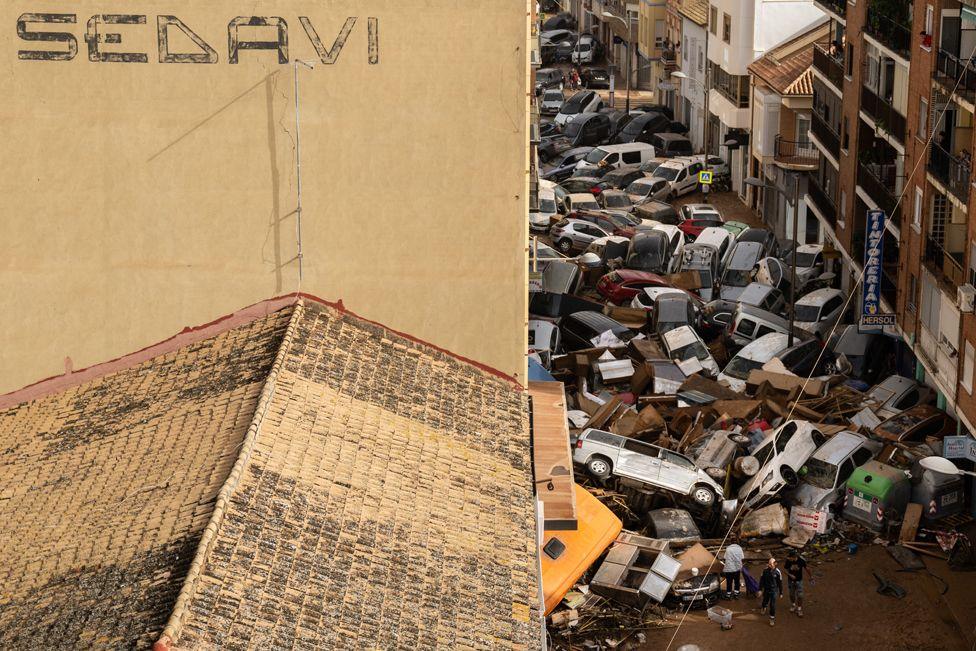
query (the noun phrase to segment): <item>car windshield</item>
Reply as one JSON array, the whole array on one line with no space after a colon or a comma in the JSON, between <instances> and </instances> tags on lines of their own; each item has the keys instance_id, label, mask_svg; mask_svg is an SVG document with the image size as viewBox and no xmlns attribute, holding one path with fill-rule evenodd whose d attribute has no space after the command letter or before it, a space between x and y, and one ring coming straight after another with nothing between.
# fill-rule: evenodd
<instances>
[{"instance_id":1,"label":"car windshield","mask_svg":"<svg viewBox=\"0 0 976 651\"><path fill-rule=\"evenodd\" d=\"M647 173L654 172L661 165L661 161L649 161L645 163L640 167L640 171Z\"/></svg>"},{"instance_id":2,"label":"car windshield","mask_svg":"<svg viewBox=\"0 0 976 651\"><path fill-rule=\"evenodd\" d=\"M795 307L795 320L801 322L817 322L819 318L820 306L797 304Z\"/></svg>"},{"instance_id":3,"label":"car windshield","mask_svg":"<svg viewBox=\"0 0 976 651\"><path fill-rule=\"evenodd\" d=\"M833 489L838 470L836 466L820 459L815 458L811 458L806 462L807 473L804 478L806 482L818 488L825 489Z\"/></svg>"},{"instance_id":4,"label":"car windshield","mask_svg":"<svg viewBox=\"0 0 976 651\"><path fill-rule=\"evenodd\" d=\"M562 113L567 115L580 113L582 109L584 101L589 95L586 93L580 93L572 97L564 103L560 111Z\"/></svg>"},{"instance_id":5,"label":"car windshield","mask_svg":"<svg viewBox=\"0 0 976 651\"><path fill-rule=\"evenodd\" d=\"M752 270L743 270L727 269L722 279L723 286L744 287L752 282Z\"/></svg>"},{"instance_id":6,"label":"car windshield","mask_svg":"<svg viewBox=\"0 0 976 651\"><path fill-rule=\"evenodd\" d=\"M759 369L763 366L762 362L748 359L740 356L735 356L728 364L724 370L724 374L742 380L747 380L749 374L752 370Z\"/></svg>"},{"instance_id":7,"label":"car windshield","mask_svg":"<svg viewBox=\"0 0 976 651\"><path fill-rule=\"evenodd\" d=\"M664 243L662 238L653 238L646 237L633 240L630 249L627 260L627 267L638 269L658 270L663 269L664 264L665 250Z\"/></svg>"},{"instance_id":8,"label":"car windshield","mask_svg":"<svg viewBox=\"0 0 976 651\"><path fill-rule=\"evenodd\" d=\"M675 168L669 167L659 166L654 172L654 176L664 179L668 181L672 181L678 176L679 170Z\"/></svg>"},{"instance_id":9,"label":"car windshield","mask_svg":"<svg viewBox=\"0 0 976 651\"><path fill-rule=\"evenodd\" d=\"M583 201L573 202L573 209L590 210L599 210L600 208L599 204L594 200L581 200Z\"/></svg>"},{"instance_id":10,"label":"car windshield","mask_svg":"<svg viewBox=\"0 0 976 651\"><path fill-rule=\"evenodd\" d=\"M649 195L652 189L652 184L642 181L635 181L626 187L626 193L644 197Z\"/></svg>"},{"instance_id":11,"label":"car windshield","mask_svg":"<svg viewBox=\"0 0 976 651\"><path fill-rule=\"evenodd\" d=\"M544 198L540 200L540 211L546 213L553 213L557 211L556 203L554 199L548 199Z\"/></svg>"},{"instance_id":12,"label":"car windshield","mask_svg":"<svg viewBox=\"0 0 976 651\"><path fill-rule=\"evenodd\" d=\"M792 266L794 254L798 263L797 267L804 268L808 268L814 266L816 258L816 253L807 253L799 252L801 253L792 252L786 259L787 264Z\"/></svg>"},{"instance_id":13,"label":"car windshield","mask_svg":"<svg viewBox=\"0 0 976 651\"><path fill-rule=\"evenodd\" d=\"M677 359L683 361L695 358L702 361L707 360L710 356L709 352L699 340L685 346L674 351L673 355L673 359Z\"/></svg>"},{"instance_id":14,"label":"car windshield","mask_svg":"<svg viewBox=\"0 0 976 651\"><path fill-rule=\"evenodd\" d=\"M589 163L594 164L599 163L607 154L607 152L599 148L595 148L586 156L584 160Z\"/></svg>"},{"instance_id":15,"label":"car windshield","mask_svg":"<svg viewBox=\"0 0 976 651\"><path fill-rule=\"evenodd\" d=\"M632 205L629 199L626 195L610 194L605 196L606 204L609 207L626 207Z\"/></svg>"},{"instance_id":16,"label":"car windshield","mask_svg":"<svg viewBox=\"0 0 976 651\"><path fill-rule=\"evenodd\" d=\"M563 101L563 92L556 90L551 91L546 91L544 94L544 101Z\"/></svg>"}]
</instances>

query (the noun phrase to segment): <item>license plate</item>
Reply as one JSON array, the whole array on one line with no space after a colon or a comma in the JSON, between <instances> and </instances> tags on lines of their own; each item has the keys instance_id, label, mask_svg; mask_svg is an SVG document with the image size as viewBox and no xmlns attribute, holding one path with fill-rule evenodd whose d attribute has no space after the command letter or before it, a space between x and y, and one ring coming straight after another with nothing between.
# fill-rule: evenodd
<instances>
[{"instance_id":1,"label":"license plate","mask_svg":"<svg viewBox=\"0 0 976 651\"><path fill-rule=\"evenodd\" d=\"M872 503L868 500L855 496L853 496L852 505L856 508L866 511L871 512Z\"/></svg>"},{"instance_id":2,"label":"license plate","mask_svg":"<svg viewBox=\"0 0 976 651\"><path fill-rule=\"evenodd\" d=\"M958 493L952 492L953 493L946 494L941 497L941 505L945 506L956 503L958 500Z\"/></svg>"}]
</instances>

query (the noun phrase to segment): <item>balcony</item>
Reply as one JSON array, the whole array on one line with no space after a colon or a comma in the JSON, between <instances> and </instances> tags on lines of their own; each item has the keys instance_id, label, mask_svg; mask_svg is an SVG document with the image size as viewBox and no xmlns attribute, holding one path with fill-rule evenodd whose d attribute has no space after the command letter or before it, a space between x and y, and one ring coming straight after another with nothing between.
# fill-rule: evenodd
<instances>
[{"instance_id":1,"label":"balcony","mask_svg":"<svg viewBox=\"0 0 976 651\"><path fill-rule=\"evenodd\" d=\"M904 146L906 129L906 118L897 111L889 101L878 96L868 86L862 86L861 101L861 107L874 121L877 128L884 131L893 137Z\"/></svg>"},{"instance_id":2,"label":"balcony","mask_svg":"<svg viewBox=\"0 0 976 651\"><path fill-rule=\"evenodd\" d=\"M942 85L948 92L952 92L972 103L976 100L976 65L971 61L964 61L957 56L940 48L937 54L936 68L933 72L933 79Z\"/></svg>"},{"instance_id":3,"label":"balcony","mask_svg":"<svg viewBox=\"0 0 976 651\"><path fill-rule=\"evenodd\" d=\"M897 168L893 162L879 163L859 160L858 165L857 185L861 187L880 209L886 212L888 220L895 226L900 228L900 206L898 206L896 185L897 179Z\"/></svg>"},{"instance_id":4,"label":"balcony","mask_svg":"<svg viewBox=\"0 0 976 651\"><path fill-rule=\"evenodd\" d=\"M837 209L834 201L823 191L814 175L811 175L808 184L808 196L824 220L833 227L836 228L836 219Z\"/></svg>"},{"instance_id":5,"label":"balcony","mask_svg":"<svg viewBox=\"0 0 976 651\"><path fill-rule=\"evenodd\" d=\"M846 16L847 0L814 0L814 5L819 5L822 10L831 12L841 18L846 20Z\"/></svg>"},{"instance_id":6,"label":"balcony","mask_svg":"<svg viewBox=\"0 0 976 651\"><path fill-rule=\"evenodd\" d=\"M783 139L777 134L775 141L775 149L774 158L775 162L786 169L797 170L815 170L819 161L819 152L808 140L802 141L792 141Z\"/></svg>"},{"instance_id":7,"label":"balcony","mask_svg":"<svg viewBox=\"0 0 976 651\"><path fill-rule=\"evenodd\" d=\"M836 133L818 113L814 112L811 115L811 132L816 138L836 160L840 160L840 141L839 134Z\"/></svg>"},{"instance_id":8,"label":"balcony","mask_svg":"<svg viewBox=\"0 0 976 651\"><path fill-rule=\"evenodd\" d=\"M929 234L925 241L925 247L923 260L926 266L936 277L942 289L948 291L951 296L955 296L957 287L966 282L965 273L963 265L963 252L955 253L948 251L935 239Z\"/></svg>"},{"instance_id":9,"label":"balcony","mask_svg":"<svg viewBox=\"0 0 976 651\"><path fill-rule=\"evenodd\" d=\"M969 182L971 174L971 161L950 154L939 145L933 142L929 151L931 151L928 170L942 185L964 205L968 205L969 191Z\"/></svg>"},{"instance_id":10,"label":"balcony","mask_svg":"<svg viewBox=\"0 0 976 651\"><path fill-rule=\"evenodd\" d=\"M818 43L814 45L813 56L813 67L819 71L839 90L843 91L843 54L839 52L835 55L831 55L830 50L830 46Z\"/></svg>"},{"instance_id":11,"label":"balcony","mask_svg":"<svg viewBox=\"0 0 976 651\"><path fill-rule=\"evenodd\" d=\"M870 4L867 11L867 20L865 24L865 32L887 48L906 60L910 60L912 34L911 29L911 3L899 1L885 1L873 0Z\"/></svg>"}]
</instances>

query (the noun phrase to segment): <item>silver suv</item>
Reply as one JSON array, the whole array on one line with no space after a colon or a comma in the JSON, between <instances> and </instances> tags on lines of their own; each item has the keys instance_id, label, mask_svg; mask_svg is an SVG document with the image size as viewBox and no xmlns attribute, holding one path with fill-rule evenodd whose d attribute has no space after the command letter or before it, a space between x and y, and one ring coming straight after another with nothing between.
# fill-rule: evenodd
<instances>
[{"instance_id":1,"label":"silver suv","mask_svg":"<svg viewBox=\"0 0 976 651\"><path fill-rule=\"evenodd\" d=\"M574 462L584 466L595 476L604 480L612 475L636 480L652 486L672 491L690 497L701 506L710 507L724 497L722 488L702 470L697 468L693 461L678 453L650 444L600 430L590 428L583 431L578 438L574 452Z\"/></svg>"}]
</instances>

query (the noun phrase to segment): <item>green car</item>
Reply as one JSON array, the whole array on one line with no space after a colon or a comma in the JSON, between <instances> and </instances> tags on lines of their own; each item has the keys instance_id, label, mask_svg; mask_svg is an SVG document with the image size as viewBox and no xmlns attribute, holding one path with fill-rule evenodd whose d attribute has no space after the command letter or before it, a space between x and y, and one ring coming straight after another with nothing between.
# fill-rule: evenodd
<instances>
[{"instance_id":1,"label":"green car","mask_svg":"<svg viewBox=\"0 0 976 651\"><path fill-rule=\"evenodd\" d=\"M751 227L743 222L733 221L729 221L722 224L722 227L731 233L734 237L738 237L740 233Z\"/></svg>"}]
</instances>

